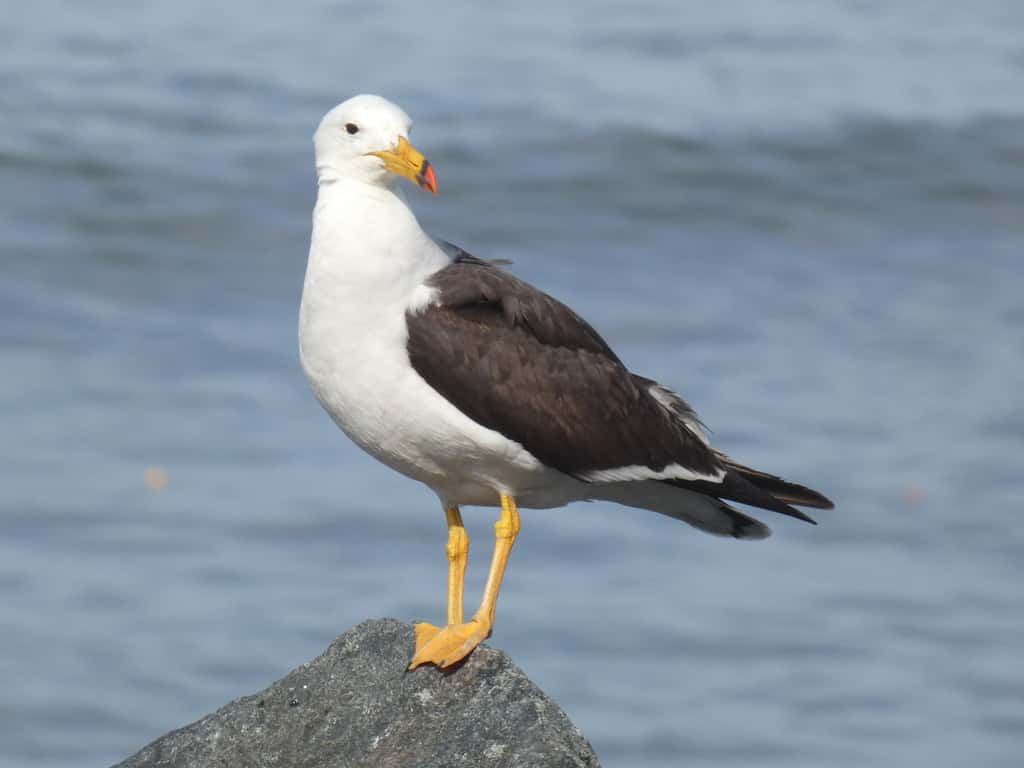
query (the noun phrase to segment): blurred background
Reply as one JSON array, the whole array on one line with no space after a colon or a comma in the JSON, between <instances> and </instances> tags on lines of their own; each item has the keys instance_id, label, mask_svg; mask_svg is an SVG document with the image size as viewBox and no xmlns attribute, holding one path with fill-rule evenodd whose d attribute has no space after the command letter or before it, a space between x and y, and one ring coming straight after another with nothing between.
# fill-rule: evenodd
<instances>
[{"instance_id":1,"label":"blurred background","mask_svg":"<svg viewBox=\"0 0 1024 768\"><path fill-rule=\"evenodd\" d=\"M573 305L603 333L632 368L682 391L712 429L716 445L741 460L821 489L838 502L817 528L774 517L774 538L759 544L716 539L654 514L597 504L525 514L492 638L580 725L607 766L1018 766L1024 739L1024 409L1024 5L1016 2L594 2L572 8L534 1L489 11L467 1L432 10L419 3L37 2L5 8L0 37L0 766L42 768L109 764L319 654L338 633L367 618L443 619L445 522L432 493L361 455L320 410L297 364L296 324L315 190L311 135L323 112L354 93L375 91L401 104L417 121L412 137L437 168L441 195L406 191L425 228L483 257L513 259L512 270ZM467 510L475 545L466 600L477 603L490 551L493 510Z\"/></svg>"}]
</instances>

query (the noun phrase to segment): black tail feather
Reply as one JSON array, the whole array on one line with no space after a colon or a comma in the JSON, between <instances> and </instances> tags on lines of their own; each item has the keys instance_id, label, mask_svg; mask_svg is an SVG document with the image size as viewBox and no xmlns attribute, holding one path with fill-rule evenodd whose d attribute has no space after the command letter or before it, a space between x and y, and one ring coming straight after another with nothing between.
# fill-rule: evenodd
<instances>
[{"instance_id":1,"label":"black tail feather","mask_svg":"<svg viewBox=\"0 0 1024 768\"><path fill-rule=\"evenodd\" d=\"M822 509L833 509L834 505L832 501L820 493L802 485L792 483L774 475L750 468L727 459L725 463L729 470L737 473L760 490L764 491L777 499L794 505Z\"/></svg>"},{"instance_id":2,"label":"black tail feather","mask_svg":"<svg viewBox=\"0 0 1024 768\"><path fill-rule=\"evenodd\" d=\"M816 525L816 521L802 512L758 488L734 471L728 471L721 482L677 480L667 480L661 481L680 488L693 491L717 498L737 502L787 515Z\"/></svg>"},{"instance_id":3,"label":"black tail feather","mask_svg":"<svg viewBox=\"0 0 1024 768\"><path fill-rule=\"evenodd\" d=\"M833 503L823 495L803 486L785 481L778 477L736 464L722 457L726 467L726 474L721 482L670 480L662 481L672 485L718 498L773 511L816 525L817 521L791 505L825 509L833 509Z\"/></svg>"}]
</instances>

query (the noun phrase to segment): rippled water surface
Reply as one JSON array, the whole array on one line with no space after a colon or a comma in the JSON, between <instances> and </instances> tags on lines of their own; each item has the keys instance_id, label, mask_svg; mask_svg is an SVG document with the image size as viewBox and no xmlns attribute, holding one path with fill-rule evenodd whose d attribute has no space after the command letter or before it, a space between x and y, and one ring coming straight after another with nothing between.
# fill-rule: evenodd
<instances>
[{"instance_id":1,"label":"rippled water surface","mask_svg":"<svg viewBox=\"0 0 1024 768\"><path fill-rule=\"evenodd\" d=\"M1007 1L957 4L847 2L685 4L656 0L566 9L532 2L492 12L467 2L432 11L410 4L310 4L47 2L20 5L0 22L0 674L0 766L34 768L109 764L238 695L255 691L321 651L337 633L370 616L440 619L444 608L444 521L431 492L378 466L347 442L317 406L296 362L296 320L314 191L310 136L323 111L354 92L377 91L401 103L416 119L415 140L437 167L442 195L407 194L426 228L485 257L498 257L587 316L633 368L683 391L730 454L826 490L839 504L816 528L775 518L773 539L757 544L715 539L649 513L595 504L526 514L502 598L495 641L569 712L608 766L1018 766L1024 741L1024 103L1024 7ZM472 603L484 578L492 511L470 509Z\"/></svg>"}]
</instances>

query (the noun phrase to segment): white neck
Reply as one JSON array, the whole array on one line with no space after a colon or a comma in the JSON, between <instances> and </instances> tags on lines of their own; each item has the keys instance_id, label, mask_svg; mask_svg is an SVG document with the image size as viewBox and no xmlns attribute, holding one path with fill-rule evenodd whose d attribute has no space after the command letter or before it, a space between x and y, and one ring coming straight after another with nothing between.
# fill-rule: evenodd
<instances>
[{"instance_id":1,"label":"white neck","mask_svg":"<svg viewBox=\"0 0 1024 768\"><path fill-rule=\"evenodd\" d=\"M329 183L321 183L313 216L313 231L300 311L300 345L305 366L315 361L337 365L346 354L353 362L377 344L399 340L404 348L405 311L422 303L429 290L422 287L425 278L450 262L447 256L420 227L415 217L395 191L378 185L343 178Z\"/></svg>"},{"instance_id":2,"label":"white neck","mask_svg":"<svg viewBox=\"0 0 1024 768\"><path fill-rule=\"evenodd\" d=\"M423 232L415 217L395 190L377 185L343 179L320 185L313 217L313 227L305 289L328 290L337 298L346 293L371 310L374 303L385 303L410 294L428 275L445 265L447 259L432 239Z\"/></svg>"}]
</instances>

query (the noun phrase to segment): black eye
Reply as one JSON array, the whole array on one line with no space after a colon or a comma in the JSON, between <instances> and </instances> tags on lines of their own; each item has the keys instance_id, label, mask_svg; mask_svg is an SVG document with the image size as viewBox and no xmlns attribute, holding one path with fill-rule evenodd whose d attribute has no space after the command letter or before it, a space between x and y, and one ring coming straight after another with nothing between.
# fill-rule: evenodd
<instances>
[{"instance_id":1,"label":"black eye","mask_svg":"<svg viewBox=\"0 0 1024 768\"><path fill-rule=\"evenodd\" d=\"M353 135L359 132L359 127L354 123L350 123L345 124L345 128L348 134Z\"/></svg>"}]
</instances>

